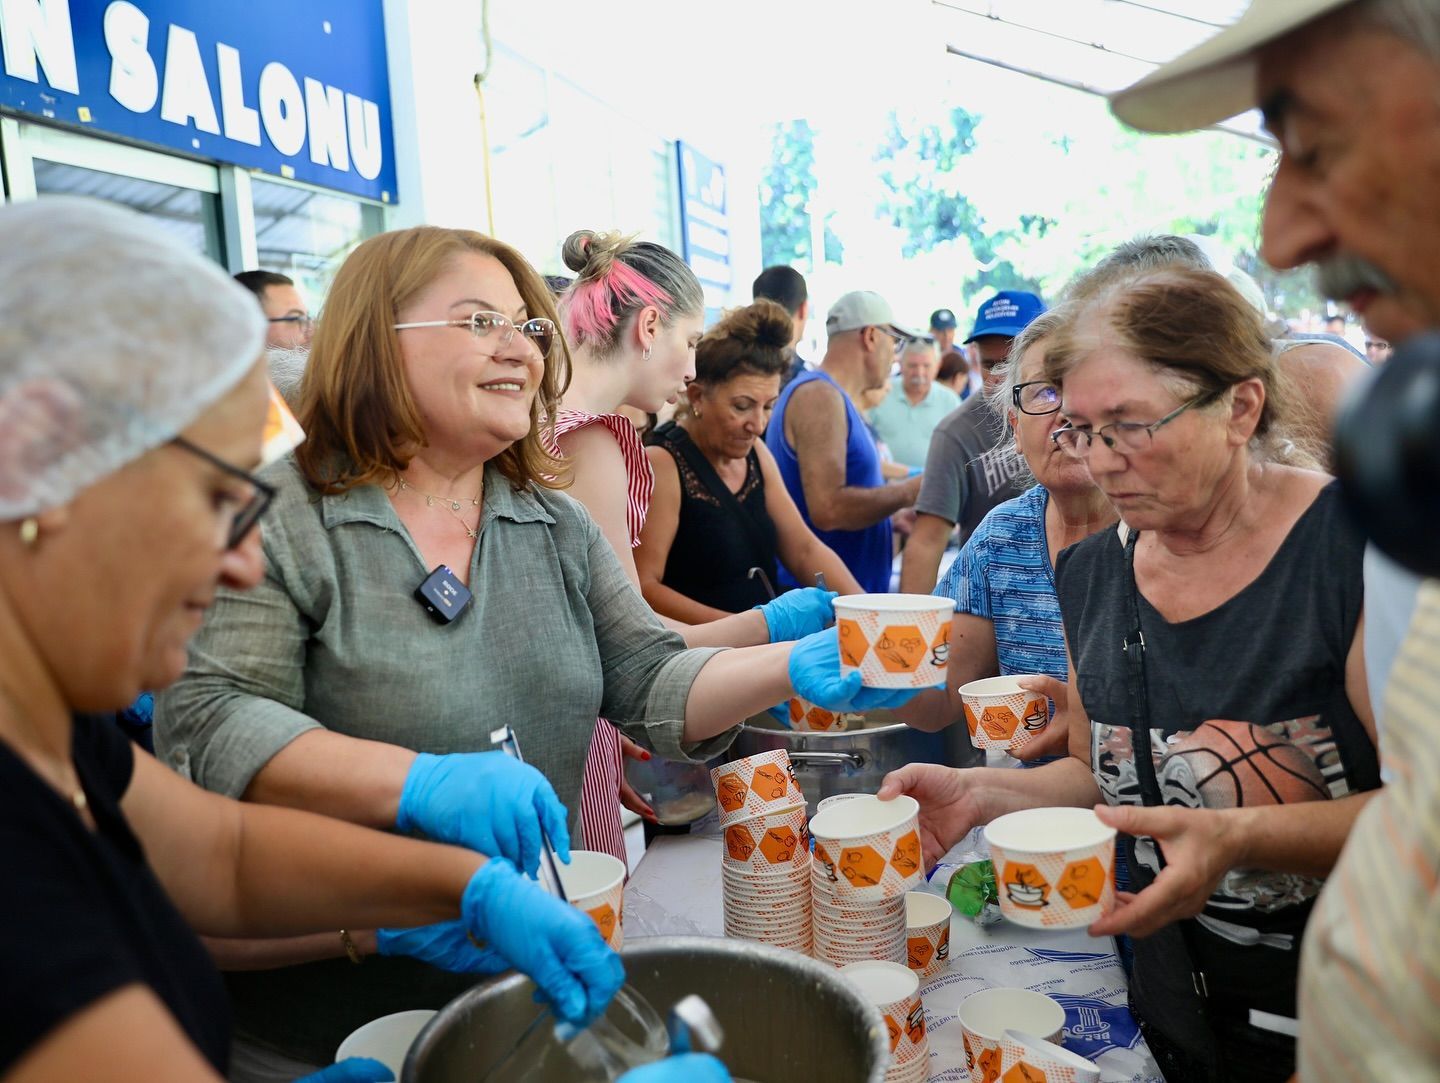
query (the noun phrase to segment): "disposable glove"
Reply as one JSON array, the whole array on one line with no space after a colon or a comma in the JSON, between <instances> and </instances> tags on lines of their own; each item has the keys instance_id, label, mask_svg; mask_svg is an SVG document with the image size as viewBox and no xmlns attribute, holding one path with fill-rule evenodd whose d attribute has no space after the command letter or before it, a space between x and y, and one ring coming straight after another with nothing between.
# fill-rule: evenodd
<instances>
[{"instance_id":1,"label":"disposable glove","mask_svg":"<svg viewBox=\"0 0 1440 1083\"><path fill-rule=\"evenodd\" d=\"M491 948L479 948L470 938L463 922L459 919L420 927L383 929L376 930L377 952L383 956L403 956L412 958L455 973L494 974L509 969L510 963Z\"/></svg>"},{"instance_id":2,"label":"disposable glove","mask_svg":"<svg viewBox=\"0 0 1440 1083\"><path fill-rule=\"evenodd\" d=\"M841 676L838 631L833 627L809 635L795 644L790 653L788 668L791 684L797 695L834 712L863 712L867 710L902 706L922 689L875 689L862 687L862 676L858 670Z\"/></svg>"},{"instance_id":3,"label":"disposable glove","mask_svg":"<svg viewBox=\"0 0 1440 1083\"><path fill-rule=\"evenodd\" d=\"M372 1058L352 1057L331 1066L296 1080L295 1083L393 1083L396 1077L389 1068L379 1061Z\"/></svg>"},{"instance_id":4,"label":"disposable glove","mask_svg":"<svg viewBox=\"0 0 1440 1083\"><path fill-rule=\"evenodd\" d=\"M618 1083L731 1083L732 1078L724 1064L710 1054L690 1054L678 1055L633 1069L619 1077Z\"/></svg>"},{"instance_id":5,"label":"disposable glove","mask_svg":"<svg viewBox=\"0 0 1440 1083\"><path fill-rule=\"evenodd\" d=\"M547 1002L560 1020L582 1027L601 1014L625 979L620 957L606 945L595 923L586 914L546 893L537 883L523 878L509 862L498 858L489 860L473 875L462 897L462 917L469 932L530 978L538 988L537 999Z\"/></svg>"},{"instance_id":6,"label":"disposable glove","mask_svg":"<svg viewBox=\"0 0 1440 1083\"><path fill-rule=\"evenodd\" d=\"M792 590L765 604L754 607L761 610L767 625L770 643L794 641L825 628L834 622L833 601L839 593L814 587Z\"/></svg>"},{"instance_id":7,"label":"disposable glove","mask_svg":"<svg viewBox=\"0 0 1440 1083\"><path fill-rule=\"evenodd\" d=\"M419 754L406 777L399 803L396 827L405 832L417 830L433 840L465 846L492 857L503 857L533 877L538 871L542 844L540 831L542 824L562 862L569 863L570 855L566 811L546 778L537 770L498 751L444 755Z\"/></svg>"}]
</instances>

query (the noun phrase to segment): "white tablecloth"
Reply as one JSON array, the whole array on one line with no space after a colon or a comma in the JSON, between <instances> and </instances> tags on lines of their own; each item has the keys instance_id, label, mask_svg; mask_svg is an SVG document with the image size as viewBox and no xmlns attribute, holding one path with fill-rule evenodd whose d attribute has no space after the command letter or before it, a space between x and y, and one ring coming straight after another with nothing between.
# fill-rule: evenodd
<instances>
[{"instance_id":1,"label":"white tablecloth","mask_svg":"<svg viewBox=\"0 0 1440 1083\"><path fill-rule=\"evenodd\" d=\"M959 1003L972 992L992 986L1026 987L1054 997L1066 1009L1066 1046L1098 1063L1104 1083L1164 1083L1127 1010L1125 978L1111 941L1091 938L1083 931L1032 931L1004 922L983 930L957 914L952 923L949 967L922 984L930 1040L932 1081L967 1080L961 1032L956 1016ZM651 844L626 888L625 934L628 938L657 935L722 936L721 842L718 836L660 836Z\"/></svg>"}]
</instances>

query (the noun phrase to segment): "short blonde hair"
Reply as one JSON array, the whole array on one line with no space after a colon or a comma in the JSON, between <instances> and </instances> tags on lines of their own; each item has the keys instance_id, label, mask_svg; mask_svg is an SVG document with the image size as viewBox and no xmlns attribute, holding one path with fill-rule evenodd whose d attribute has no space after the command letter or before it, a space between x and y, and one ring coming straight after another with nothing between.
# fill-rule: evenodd
<instances>
[{"instance_id":1,"label":"short blonde hair","mask_svg":"<svg viewBox=\"0 0 1440 1083\"><path fill-rule=\"evenodd\" d=\"M307 481L323 494L337 494L365 484L383 484L404 468L428 439L405 378L398 334L393 328L400 311L467 252L496 258L510 273L530 316L559 321L554 300L544 281L516 249L483 234L468 230L422 226L378 235L360 244L339 269L314 336L300 391L298 419L308 435L296 451L296 460ZM569 353L563 337L558 332L531 409L531 431L498 455L498 467L517 490L534 483L551 488L562 487L563 465L551 455L545 430L552 425L569 372Z\"/></svg>"}]
</instances>

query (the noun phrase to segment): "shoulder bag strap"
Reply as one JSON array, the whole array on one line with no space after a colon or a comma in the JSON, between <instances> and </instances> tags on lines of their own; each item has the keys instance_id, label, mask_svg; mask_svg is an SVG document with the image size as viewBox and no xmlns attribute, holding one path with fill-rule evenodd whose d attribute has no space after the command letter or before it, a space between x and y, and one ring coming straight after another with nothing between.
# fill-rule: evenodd
<instances>
[{"instance_id":1,"label":"shoulder bag strap","mask_svg":"<svg viewBox=\"0 0 1440 1083\"><path fill-rule=\"evenodd\" d=\"M767 552L768 547L758 525L751 514L725 484L709 461L679 425L674 425L674 431L666 434L666 443L673 453L683 456L701 482L730 514L739 521L759 558ZM747 457L747 478L751 463L749 456L756 454L752 450ZM771 575L770 569L764 569L767 576ZM755 468L760 469L757 461Z\"/></svg>"},{"instance_id":2,"label":"shoulder bag strap","mask_svg":"<svg viewBox=\"0 0 1440 1083\"><path fill-rule=\"evenodd\" d=\"M1139 610L1139 592L1134 570L1135 555L1139 532L1129 529L1125 538L1124 562L1127 574L1131 630L1122 641L1122 649L1127 661L1127 683L1133 755L1143 803L1147 806L1158 806L1164 804L1154 765L1144 658L1146 648ZM1197 964L1192 919L1182 919L1179 924L1191 972L1192 986L1203 1004L1208 997L1208 986L1204 972ZM1163 870L1165 858L1157 842L1155 846L1156 859Z\"/></svg>"}]
</instances>

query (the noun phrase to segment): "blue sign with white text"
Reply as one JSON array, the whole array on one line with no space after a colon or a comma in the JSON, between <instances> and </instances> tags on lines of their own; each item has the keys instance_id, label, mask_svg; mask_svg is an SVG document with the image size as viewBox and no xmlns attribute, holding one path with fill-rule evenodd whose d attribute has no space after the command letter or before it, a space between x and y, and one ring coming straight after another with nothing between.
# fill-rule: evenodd
<instances>
[{"instance_id":1,"label":"blue sign with white text","mask_svg":"<svg viewBox=\"0 0 1440 1083\"><path fill-rule=\"evenodd\" d=\"M683 255L701 283L706 297L707 325L711 323L710 310L718 317L718 309L727 303L732 282L731 253L727 212L727 192L724 166L702 155L687 143L677 142L680 188Z\"/></svg>"},{"instance_id":2,"label":"blue sign with white text","mask_svg":"<svg viewBox=\"0 0 1440 1083\"><path fill-rule=\"evenodd\" d=\"M0 0L0 109L180 151L199 158L231 163L391 203L397 198L382 0L21 0Z\"/></svg>"}]
</instances>

